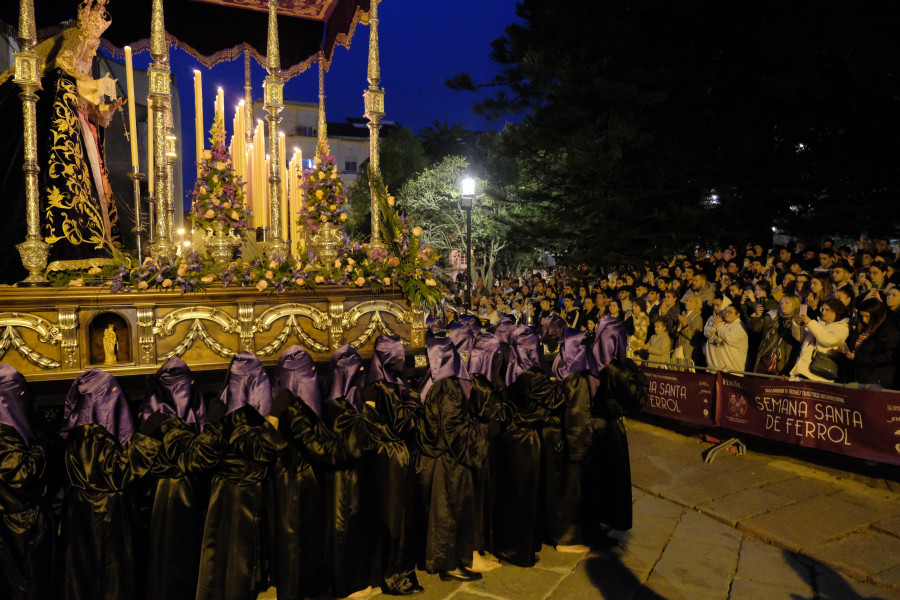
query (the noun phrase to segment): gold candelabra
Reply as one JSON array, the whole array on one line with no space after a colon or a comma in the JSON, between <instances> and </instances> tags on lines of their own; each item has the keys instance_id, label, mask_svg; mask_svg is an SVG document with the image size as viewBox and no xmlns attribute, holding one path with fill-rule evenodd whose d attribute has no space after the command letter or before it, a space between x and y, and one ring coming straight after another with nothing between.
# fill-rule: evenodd
<instances>
[{"instance_id":1,"label":"gold candelabra","mask_svg":"<svg viewBox=\"0 0 900 600\"><path fill-rule=\"evenodd\" d=\"M265 109L267 113L269 154L270 158L268 180L269 185L271 237L263 253L270 259L278 256L283 259L288 257L290 249L282 237L281 208L281 183L282 179L281 156L278 127L282 119L281 114L284 108L283 95L284 82L282 77L277 24L277 0L268 0L269 15L268 26L267 69L269 74L264 83Z\"/></svg>"},{"instance_id":2,"label":"gold candelabra","mask_svg":"<svg viewBox=\"0 0 900 600\"><path fill-rule=\"evenodd\" d=\"M364 93L365 114L369 121L370 137L369 151L370 157L370 168L376 178L380 178L379 139L380 121L384 114L384 91L379 88L380 78L380 59L378 41L378 6L379 0L372 0L368 19L370 28L367 75L369 87ZM384 250L385 246L381 238L381 233L379 225L380 213L376 192L373 185L374 181L370 181L371 238L370 245L370 252L376 249Z\"/></svg>"}]
</instances>

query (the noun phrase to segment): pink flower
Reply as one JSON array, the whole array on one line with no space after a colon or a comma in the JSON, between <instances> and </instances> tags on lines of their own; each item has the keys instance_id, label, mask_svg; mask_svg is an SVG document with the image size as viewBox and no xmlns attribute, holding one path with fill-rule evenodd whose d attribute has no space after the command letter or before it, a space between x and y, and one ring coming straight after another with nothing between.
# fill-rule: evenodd
<instances>
[{"instance_id":1,"label":"pink flower","mask_svg":"<svg viewBox=\"0 0 900 600\"><path fill-rule=\"evenodd\" d=\"M366 280L362 277L358 277L355 281L356 286L360 286L364 285L365 281Z\"/></svg>"},{"instance_id":2,"label":"pink flower","mask_svg":"<svg viewBox=\"0 0 900 600\"><path fill-rule=\"evenodd\" d=\"M215 276L213 275L207 275L203 277L202 276L201 281L204 283L210 283L215 280Z\"/></svg>"},{"instance_id":3,"label":"pink flower","mask_svg":"<svg viewBox=\"0 0 900 600\"><path fill-rule=\"evenodd\" d=\"M425 284L429 286L434 286L436 285L436 281L434 279L430 278L429 278L425 280Z\"/></svg>"},{"instance_id":4,"label":"pink flower","mask_svg":"<svg viewBox=\"0 0 900 600\"><path fill-rule=\"evenodd\" d=\"M400 261L398 257L394 256L395 257L392 257L387 261L389 266L394 267L395 267L399 265Z\"/></svg>"},{"instance_id":5,"label":"pink flower","mask_svg":"<svg viewBox=\"0 0 900 600\"><path fill-rule=\"evenodd\" d=\"M102 269L100 267L94 266L95 267L91 267L88 271L88 274L93 275L101 273Z\"/></svg>"},{"instance_id":6,"label":"pink flower","mask_svg":"<svg viewBox=\"0 0 900 600\"><path fill-rule=\"evenodd\" d=\"M230 217L234 220L238 220L240 216L236 211L232 211L230 215Z\"/></svg>"},{"instance_id":7,"label":"pink flower","mask_svg":"<svg viewBox=\"0 0 900 600\"><path fill-rule=\"evenodd\" d=\"M264 275L266 279L272 279L273 277L274 276L272 271L270 270L269 269Z\"/></svg>"},{"instance_id":8,"label":"pink flower","mask_svg":"<svg viewBox=\"0 0 900 600\"><path fill-rule=\"evenodd\" d=\"M324 277L320 275L319 275L315 277L315 282L317 283L321 283L324 281Z\"/></svg>"},{"instance_id":9,"label":"pink flower","mask_svg":"<svg viewBox=\"0 0 900 600\"><path fill-rule=\"evenodd\" d=\"M167 288L171 287L173 283L171 279L167 278L163 280L162 285L163 288Z\"/></svg>"},{"instance_id":10,"label":"pink flower","mask_svg":"<svg viewBox=\"0 0 900 600\"><path fill-rule=\"evenodd\" d=\"M422 230L421 227L415 227L412 232L414 236L418 237L422 234Z\"/></svg>"},{"instance_id":11,"label":"pink flower","mask_svg":"<svg viewBox=\"0 0 900 600\"><path fill-rule=\"evenodd\" d=\"M383 280L384 285L389 286L391 283L391 278L389 277L385 277Z\"/></svg>"},{"instance_id":12,"label":"pink flower","mask_svg":"<svg viewBox=\"0 0 900 600\"><path fill-rule=\"evenodd\" d=\"M187 271L188 267L186 263L182 262L179 266L177 271L177 275L180 276L184 276Z\"/></svg>"},{"instance_id":13,"label":"pink flower","mask_svg":"<svg viewBox=\"0 0 900 600\"><path fill-rule=\"evenodd\" d=\"M82 278L78 278L69 281L69 286L71 286L78 287L83 286L83 282Z\"/></svg>"},{"instance_id":14,"label":"pink flower","mask_svg":"<svg viewBox=\"0 0 900 600\"><path fill-rule=\"evenodd\" d=\"M204 215L205 218L210 219L214 218L216 213L212 209L208 209Z\"/></svg>"},{"instance_id":15,"label":"pink flower","mask_svg":"<svg viewBox=\"0 0 900 600\"><path fill-rule=\"evenodd\" d=\"M140 281L138 284L138 289L140 290L144 290L148 289L148 283L145 281Z\"/></svg>"},{"instance_id":16,"label":"pink flower","mask_svg":"<svg viewBox=\"0 0 900 600\"><path fill-rule=\"evenodd\" d=\"M259 292L264 291L268 286L268 281L264 279L257 283L256 287Z\"/></svg>"}]
</instances>

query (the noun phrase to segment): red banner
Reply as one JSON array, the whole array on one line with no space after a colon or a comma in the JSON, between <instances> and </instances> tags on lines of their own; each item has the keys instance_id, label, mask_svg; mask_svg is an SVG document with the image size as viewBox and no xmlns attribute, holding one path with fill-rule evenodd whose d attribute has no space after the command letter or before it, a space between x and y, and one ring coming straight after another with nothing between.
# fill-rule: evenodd
<instances>
[{"instance_id":1,"label":"red banner","mask_svg":"<svg viewBox=\"0 0 900 600\"><path fill-rule=\"evenodd\" d=\"M824 450L865 459L900 465L900 393L854 389L805 381L776 380L719 374L717 382L716 407L716 425L732 430L792 444Z\"/></svg>"},{"instance_id":2,"label":"red banner","mask_svg":"<svg viewBox=\"0 0 900 600\"><path fill-rule=\"evenodd\" d=\"M715 401L716 375L711 373L668 370L644 366L642 370L649 381L649 400L643 409L644 412L703 426L714 425L713 412Z\"/></svg>"}]
</instances>

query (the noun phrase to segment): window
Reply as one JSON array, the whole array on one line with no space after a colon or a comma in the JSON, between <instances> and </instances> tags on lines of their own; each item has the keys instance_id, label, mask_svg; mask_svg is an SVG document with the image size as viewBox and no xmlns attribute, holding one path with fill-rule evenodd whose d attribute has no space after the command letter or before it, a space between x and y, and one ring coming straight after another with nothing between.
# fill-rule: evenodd
<instances>
[{"instance_id":1,"label":"window","mask_svg":"<svg viewBox=\"0 0 900 600\"><path fill-rule=\"evenodd\" d=\"M303 158L302 161L302 167L305 169L310 169L314 168L314 159L312 158Z\"/></svg>"},{"instance_id":2,"label":"window","mask_svg":"<svg viewBox=\"0 0 900 600\"><path fill-rule=\"evenodd\" d=\"M298 125L295 131L297 135L307 137L317 137L317 131L315 128L307 126Z\"/></svg>"},{"instance_id":3,"label":"window","mask_svg":"<svg viewBox=\"0 0 900 600\"><path fill-rule=\"evenodd\" d=\"M354 161L346 161L345 164L344 172L354 174L357 172L357 163Z\"/></svg>"}]
</instances>

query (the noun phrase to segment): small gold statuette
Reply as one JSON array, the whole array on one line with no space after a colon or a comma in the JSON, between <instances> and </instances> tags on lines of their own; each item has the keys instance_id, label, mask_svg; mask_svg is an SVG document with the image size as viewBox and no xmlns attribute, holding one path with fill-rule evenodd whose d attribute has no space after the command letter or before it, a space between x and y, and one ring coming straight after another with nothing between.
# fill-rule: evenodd
<instances>
[{"instance_id":1,"label":"small gold statuette","mask_svg":"<svg viewBox=\"0 0 900 600\"><path fill-rule=\"evenodd\" d=\"M113 323L109 324L103 335L103 342L105 358L104 364L115 364L118 362L117 355L118 342Z\"/></svg>"}]
</instances>

